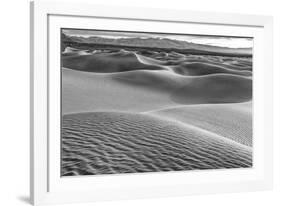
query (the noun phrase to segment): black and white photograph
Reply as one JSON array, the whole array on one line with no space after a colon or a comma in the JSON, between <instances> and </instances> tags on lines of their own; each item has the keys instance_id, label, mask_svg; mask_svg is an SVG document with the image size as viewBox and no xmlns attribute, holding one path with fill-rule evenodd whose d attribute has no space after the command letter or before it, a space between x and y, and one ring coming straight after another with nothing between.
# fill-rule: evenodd
<instances>
[{"instance_id":1,"label":"black and white photograph","mask_svg":"<svg viewBox=\"0 0 281 206\"><path fill-rule=\"evenodd\" d=\"M94 30L71 28L61 28L61 176L101 175L131 173L206 170L249 168L253 167L252 140L252 76L253 38L244 36L223 36L125 31Z\"/></svg>"}]
</instances>

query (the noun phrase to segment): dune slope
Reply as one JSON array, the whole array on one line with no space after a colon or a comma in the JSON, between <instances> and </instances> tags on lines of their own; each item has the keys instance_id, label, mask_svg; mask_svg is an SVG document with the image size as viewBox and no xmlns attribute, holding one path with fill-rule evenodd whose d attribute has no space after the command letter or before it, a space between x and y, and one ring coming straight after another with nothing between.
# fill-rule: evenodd
<instances>
[{"instance_id":1,"label":"dune slope","mask_svg":"<svg viewBox=\"0 0 281 206\"><path fill-rule=\"evenodd\" d=\"M251 71L239 70L230 69L228 68L224 65L220 65L220 66L212 64L206 63L196 62L194 63L184 63L177 66L174 66L173 69L175 72L179 74L192 76L201 75L215 74L219 73L230 74L245 76L251 76L252 74L252 72Z\"/></svg>"},{"instance_id":2,"label":"dune slope","mask_svg":"<svg viewBox=\"0 0 281 206\"><path fill-rule=\"evenodd\" d=\"M114 53L97 53L86 55L71 56L67 56L62 58L63 66L64 67L77 70L90 72L103 73L108 73L128 71L137 70L162 70L163 68L156 65L147 65L140 62L134 53L121 51Z\"/></svg>"},{"instance_id":3,"label":"dune slope","mask_svg":"<svg viewBox=\"0 0 281 206\"><path fill-rule=\"evenodd\" d=\"M101 47L80 45L80 49L65 47L62 53L62 131L62 163L61 174L65 176L127 173L138 172L149 172L231 168L246 168L252 166L252 58L248 56L222 56L190 54L179 51L165 50L147 50L143 48L126 48L130 51L115 47Z\"/></svg>"},{"instance_id":4,"label":"dune slope","mask_svg":"<svg viewBox=\"0 0 281 206\"><path fill-rule=\"evenodd\" d=\"M202 76L190 77L186 77L174 74L170 72L164 72L138 71L131 72L127 72L113 75L111 77L119 82L135 86L147 88L154 90L164 91L169 94L171 99L175 102L181 104L193 104L216 103L233 103L249 101L252 97L252 80L238 75L215 74Z\"/></svg>"},{"instance_id":5,"label":"dune slope","mask_svg":"<svg viewBox=\"0 0 281 206\"><path fill-rule=\"evenodd\" d=\"M250 79L235 75L216 74L211 75L193 78L191 82L186 84L180 88L175 91L171 96L171 97L175 102L183 104L187 104L220 103L236 103L250 101L252 98L252 80Z\"/></svg>"},{"instance_id":6,"label":"dune slope","mask_svg":"<svg viewBox=\"0 0 281 206\"><path fill-rule=\"evenodd\" d=\"M211 132L215 133L219 135L250 147L252 146L252 118L251 103L242 103L238 104L211 104L182 106L178 106L170 108L148 112L144 113L155 115L161 118L177 121L195 126Z\"/></svg>"},{"instance_id":7,"label":"dune slope","mask_svg":"<svg viewBox=\"0 0 281 206\"><path fill-rule=\"evenodd\" d=\"M119 81L113 80L113 74L99 74L88 72L84 72L63 68L62 71L62 114L105 110L112 111L125 111L140 112L162 108L179 105L178 103L173 102L166 91L161 92L158 90L156 92L148 87L132 85L131 86Z\"/></svg>"},{"instance_id":8,"label":"dune slope","mask_svg":"<svg viewBox=\"0 0 281 206\"><path fill-rule=\"evenodd\" d=\"M251 148L236 143L209 132L204 131L192 126L176 124L174 122L143 114L114 112L96 112L92 113L85 113L66 115L63 116L62 160L62 176L75 175L110 174L119 173L142 172L173 171L201 169L209 169L232 168L251 167Z\"/></svg>"},{"instance_id":9,"label":"dune slope","mask_svg":"<svg viewBox=\"0 0 281 206\"><path fill-rule=\"evenodd\" d=\"M110 74L98 74L86 72L82 72L68 69L62 69L62 95L63 113L71 113L102 110L115 110L141 112L184 104L228 103L247 101L251 99L251 79L244 78L239 76L217 75L211 75L199 77L185 77L173 74L167 71L135 71Z\"/></svg>"}]
</instances>

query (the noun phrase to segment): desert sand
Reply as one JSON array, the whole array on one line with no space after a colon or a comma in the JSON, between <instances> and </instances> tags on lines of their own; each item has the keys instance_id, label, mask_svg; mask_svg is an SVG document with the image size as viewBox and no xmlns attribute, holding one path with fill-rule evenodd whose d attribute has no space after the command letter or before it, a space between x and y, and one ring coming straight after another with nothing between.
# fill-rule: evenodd
<instances>
[{"instance_id":1,"label":"desert sand","mask_svg":"<svg viewBox=\"0 0 281 206\"><path fill-rule=\"evenodd\" d=\"M62 157L62 176L127 173L138 172L151 172L205 169L246 168L252 166L252 59L248 57L184 54L176 52L154 52L118 50L89 50L66 47L62 54Z\"/></svg>"}]
</instances>

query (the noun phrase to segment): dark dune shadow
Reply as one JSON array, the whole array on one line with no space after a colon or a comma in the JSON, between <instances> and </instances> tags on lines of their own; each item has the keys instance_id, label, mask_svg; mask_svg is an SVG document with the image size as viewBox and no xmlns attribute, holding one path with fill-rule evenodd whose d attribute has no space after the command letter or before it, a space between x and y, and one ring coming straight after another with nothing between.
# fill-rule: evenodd
<instances>
[{"instance_id":1,"label":"dark dune shadow","mask_svg":"<svg viewBox=\"0 0 281 206\"><path fill-rule=\"evenodd\" d=\"M252 66L250 65L245 64L241 63L237 63L235 60L235 63L229 61L229 62L222 60L224 59L214 61L214 60L211 59L206 57L207 58L186 59L179 62L179 66L181 64L189 63L190 64L194 63L195 64L209 64L213 66L222 67L226 69L229 69L239 71L252 71Z\"/></svg>"},{"instance_id":2,"label":"dark dune shadow","mask_svg":"<svg viewBox=\"0 0 281 206\"><path fill-rule=\"evenodd\" d=\"M139 62L135 54L131 52L125 52L121 51L114 53L101 53L85 55L71 56L67 56L62 58L62 63L64 67L76 70L83 71L101 73L109 73L129 71L140 70L163 70L163 68L159 66L153 65L147 65Z\"/></svg>"},{"instance_id":3,"label":"dark dune shadow","mask_svg":"<svg viewBox=\"0 0 281 206\"><path fill-rule=\"evenodd\" d=\"M252 98L252 80L242 77L234 75L216 74L218 75L211 75L195 78L193 79L191 83L185 85L173 92L170 97L175 102L181 104L187 104L210 103L236 103L250 101Z\"/></svg>"},{"instance_id":4,"label":"dark dune shadow","mask_svg":"<svg viewBox=\"0 0 281 206\"><path fill-rule=\"evenodd\" d=\"M252 72L248 71L228 69L223 65L220 65L220 66L207 63L201 63L198 62L194 63L183 63L177 66L172 67L175 72L182 75L193 76L205 75L212 74L222 73L225 74L232 74L244 76L252 76Z\"/></svg>"},{"instance_id":5,"label":"dark dune shadow","mask_svg":"<svg viewBox=\"0 0 281 206\"><path fill-rule=\"evenodd\" d=\"M179 87L181 80L181 78L176 78L171 75L171 76L161 72L141 71L132 71L128 72L112 74L111 78L114 80L124 84L128 84L130 86L136 86L142 88L151 90L164 92L168 93L175 89Z\"/></svg>"},{"instance_id":6,"label":"dark dune shadow","mask_svg":"<svg viewBox=\"0 0 281 206\"><path fill-rule=\"evenodd\" d=\"M218 103L235 103L249 101L252 97L252 80L241 76L228 74L216 74L193 77L189 77L172 75L168 73L144 71L133 71L131 72L119 73L112 75L112 79L121 83L144 88L147 89L167 93L174 102L180 104L195 104Z\"/></svg>"}]
</instances>

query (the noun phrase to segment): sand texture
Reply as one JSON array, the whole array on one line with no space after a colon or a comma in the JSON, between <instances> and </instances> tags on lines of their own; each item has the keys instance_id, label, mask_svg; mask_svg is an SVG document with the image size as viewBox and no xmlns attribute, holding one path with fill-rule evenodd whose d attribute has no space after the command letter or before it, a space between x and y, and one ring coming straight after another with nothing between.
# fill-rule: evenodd
<instances>
[{"instance_id":1,"label":"sand texture","mask_svg":"<svg viewBox=\"0 0 281 206\"><path fill-rule=\"evenodd\" d=\"M64 156L63 161L63 175L103 174L118 173L141 172L174 171L182 170L232 168L247 167L251 166L251 148L236 143L215 134L187 124L178 124L174 122L142 114L113 112L96 112L92 113L85 113L65 115L63 121L63 152Z\"/></svg>"},{"instance_id":2,"label":"sand texture","mask_svg":"<svg viewBox=\"0 0 281 206\"><path fill-rule=\"evenodd\" d=\"M103 49L71 47L66 45L62 53L62 149L61 176L114 174L125 173L173 171L211 169L244 168L252 167L252 59L247 49L247 56L240 55L238 51L225 49L228 55L188 54L178 50L172 51L165 51L139 49L109 48ZM218 52L213 47L211 52Z\"/></svg>"}]
</instances>

